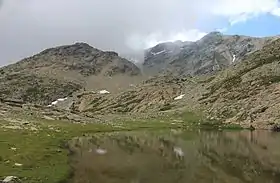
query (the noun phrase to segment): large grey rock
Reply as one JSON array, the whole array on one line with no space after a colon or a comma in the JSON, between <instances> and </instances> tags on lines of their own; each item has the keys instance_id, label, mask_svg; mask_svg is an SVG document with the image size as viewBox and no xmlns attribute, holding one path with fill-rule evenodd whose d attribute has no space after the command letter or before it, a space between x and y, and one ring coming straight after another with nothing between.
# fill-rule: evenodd
<instances>
[{"instance_id":1,"label":"large grey rock","mask_svg":"<svg viewBox=\"0 0 280 183\"><path fill-rule=\"evenodd\" d=\"M14 176L8 176L1 182L4 183L21 183L22 182L18 177Z\"/></svg>"}]
</instances>

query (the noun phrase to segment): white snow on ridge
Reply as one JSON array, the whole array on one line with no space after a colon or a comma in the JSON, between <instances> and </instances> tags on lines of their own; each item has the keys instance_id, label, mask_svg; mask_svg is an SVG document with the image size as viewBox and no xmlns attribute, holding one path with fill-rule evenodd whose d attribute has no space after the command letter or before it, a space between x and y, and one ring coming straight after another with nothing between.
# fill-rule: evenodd
<instances>
[{"instance_id":1,"label":"white snow on ridge","mask_svg":"<svg viewBox=\"0 0 280 183\"><path fill-rule=\"evenodd\" d=\"M54 101L49 105L46 107L51 107L58 104L58 102L62 102L68 99L68 97L64 97L66 98L60 98L55 101Z\"/></svg>"},{"instance_id":2,"label":"white snow on ridge","mask_svg":"<svg viewBox=\"0 0 280 183\"><path fill-rule=\"evenodd\" d=\"M186 94L181 94L183 95L180 95L174 98L174 100L178 100L182 99L185 95Z\"/></svg>"},{"instance_id":3,"label":"white snow on ridge","mask_svg":"<svg viewBox=\"0 0 280 183\"><path fill-rule=\"evenodd\" d=\"M110 92L106 90L103 90L99 91L99 94L109 94Z\"/></svg>"},{"instance_id":4,"label":"white snow on ridge","mask_svg":"<svg viewBox=\"0 0 280 183\"><path fill-rule=\"evenodd\" d=\"M54 101L50 104L52 105L56 105L58 103L57 99L56 101Z\"/></svg>"},{"instance_id":5,"label":"white snow on ridge","mask_svg":"<svg viewBox=\"0 0 280 183\"><path fill-rule=\"evenodd\" d=\"M234 63L236 59L236 55L233 55L233 58L232 63Z\"/></svg>"},{"instance_id":6,"label":"white snow on ridge","mask_svg":"<svg viewBox=\"0 0 280 183\"><path fill-rule=\"evenodd\" d=\"M63 98L60 98L56 100L60 102L63 101L64 101L68 99L67 97Z\"/></svg>"},{"instance_id":7,"label":"white snow on ridge","mask_svg":"<svg viewBox=\"0 0 280 183\"><path fill-rule=\"evenodd\" d=\"M166 50L163 50L156 53L152 52L151 53L152 55L156 55L166 52Z\"/></svg>"}]
</instances>

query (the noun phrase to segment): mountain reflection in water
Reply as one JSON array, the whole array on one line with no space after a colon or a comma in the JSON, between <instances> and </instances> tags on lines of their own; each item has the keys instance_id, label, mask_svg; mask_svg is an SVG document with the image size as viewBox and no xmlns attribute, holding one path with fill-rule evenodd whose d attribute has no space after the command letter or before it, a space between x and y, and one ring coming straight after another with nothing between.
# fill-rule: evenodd
<instances>
[{"instance_id":1,"label":"mountain reflection in water","mask_svg":"<svg viewBox=\"0 0 280 183\"><path fill-rule=\"evenodd\" d=\"M124 132L118 133L100 134L93 136L81 137L73 139L69 143L71 161L73 169L73 174L70 182L79 183L189 183L280 183L280 133L273 133L266 131L198 131L186 132L171 130L172 131Z\"/></svg>"}]
</instances>

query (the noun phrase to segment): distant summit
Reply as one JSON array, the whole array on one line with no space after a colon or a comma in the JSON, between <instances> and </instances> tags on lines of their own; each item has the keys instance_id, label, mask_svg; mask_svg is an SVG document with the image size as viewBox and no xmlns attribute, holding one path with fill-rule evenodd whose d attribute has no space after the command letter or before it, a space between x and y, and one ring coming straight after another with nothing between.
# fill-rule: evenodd
<instances>
[{"instance_id":1,"label":"distant summit","mask_svg":"<svg viewBox=\"0 0 280 183\"><path fill-rule=\"evenodd\" d=\"M121 57L115 52L102 51L92 47L86 43L74 43L76 44L55 47L47 49L31 57L22 60L14 64L4 67L0 69L0 98L9 98L22 100L26 102L44 104L48 104L58 98L62 98L70 95L74 92L78 91L85 87L96 88L107 82L102 82L102 78L109 78L117 76L136 76L141 75L140 69L133 63Z\"/></svg>"},{"instance_id":2,"label":"distant summit","mask_svg":"<svg viewBox=\"0 0 280 183\"><path fill-rule=\"evenodd\" d=\"M180 41L161 43L147 50L146 51L146 55L143 67L144 72L151 75L155 75L159 73L163 73L168 71L176 74L197 75L214 73L217 71L227 67L242 60L247 55L255 51L260 49L265 45L275 39L277 37L258 38L245 36L233 35L224 35L220 32L214 31L216 32L211 32L195 42L184 42Z\"/></svg>"}]
</instances>

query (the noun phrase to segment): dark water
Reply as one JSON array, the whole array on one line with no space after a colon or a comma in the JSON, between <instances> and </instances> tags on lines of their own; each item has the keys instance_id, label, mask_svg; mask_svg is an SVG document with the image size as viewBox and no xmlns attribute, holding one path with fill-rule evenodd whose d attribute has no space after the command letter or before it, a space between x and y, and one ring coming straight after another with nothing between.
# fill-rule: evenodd
<instances>
[{"instance_id":1,"label":"dark water","mask_svg":"<svg viewBox=\"0 0 280 183\"><path fill-rule=\"evenodd\" d=\"M175 130L169 130L171 131L115 133L73 139L70 144L72 152L72 164L74 171L72 182L79 183L186 183L280 183L280 134L266 131L198 131L186 132Z\"/></svg>"}]
</instances>

